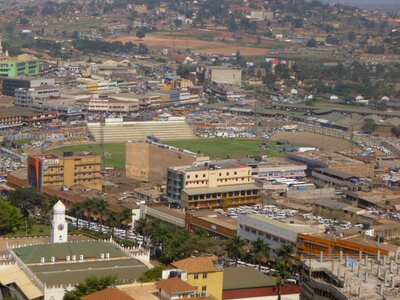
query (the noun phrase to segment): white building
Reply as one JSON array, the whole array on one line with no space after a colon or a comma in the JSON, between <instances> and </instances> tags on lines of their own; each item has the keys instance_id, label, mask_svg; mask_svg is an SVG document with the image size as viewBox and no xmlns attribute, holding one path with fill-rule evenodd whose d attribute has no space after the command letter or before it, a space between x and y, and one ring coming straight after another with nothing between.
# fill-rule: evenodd
<instances>
[{"instance_id":1,"label":"white building","mask_svg":"<svg viewBox=\"0 0 400 300\"><path fill-rule=\"evenodd\" d=\"M59 200L55 205L53 208L53 219L51 223L51 234L50 238L52 243L66 243L68 240L68 225L65 216L66 209L63 203Z\"/></svg>"},{"instance_id":2,"label":"white building","mask_svg":"<svg viewBox=\"0 0 400 300\"><path fill-rule=\"evenodd\" d=\"M285 223L277 220L271 219L264 215L246 215L240 214L238 217L238 230L237 232L238 236L250 241L254 241L259 238L269 245L271 251L270 256L272 257L276 256L275 251L280 248L282 244L289 244L296 248L297 237L298 233L310 233L319 232L324 229L321 225L315 226L290 223Z\"/></svg>"}]
</instances>

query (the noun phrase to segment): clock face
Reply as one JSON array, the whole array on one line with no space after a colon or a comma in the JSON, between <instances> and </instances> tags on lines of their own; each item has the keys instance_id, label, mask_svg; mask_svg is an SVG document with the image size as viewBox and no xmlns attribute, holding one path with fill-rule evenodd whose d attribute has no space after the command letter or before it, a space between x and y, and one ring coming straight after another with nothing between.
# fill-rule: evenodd
<instances>
[{"instance_id":1,"label":"clock face","mask_svg":"<svg viewBox=\"0 0 400 300\"><path fill-rule=\"evenodd\" d=\"M62 224L60 224L59 223L58 228L60 231L64 229L64 225Z\"/></svg>"}]
</instances>

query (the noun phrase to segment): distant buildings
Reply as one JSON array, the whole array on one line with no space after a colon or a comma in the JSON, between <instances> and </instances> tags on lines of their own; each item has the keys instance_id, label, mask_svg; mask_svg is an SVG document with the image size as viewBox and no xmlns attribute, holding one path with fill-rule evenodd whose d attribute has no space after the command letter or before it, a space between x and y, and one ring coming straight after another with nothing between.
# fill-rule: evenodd
<instances>
[{"instance_id":1,"label":"distant buildings","mask_svg":"<svg viewBox=\"0 0 400 300\"><path fill-rule=\"evenodd\" d=\"M38 155L32 155L28 157L28 181L29 185L40 190L45 187L52 187L56 186L67 187L71 187L77 185L93 189L101 190L102 187L100 179L101 159L100 155L86 154L82 154L70 152L65 152L61 155L54 154Z\"/></svg>"},{"instance_id":2,"label":"distant buildings","mask_svg":"<svg viewBox=\"0 0 400 300\"><path fill-rule=\"evenodd\" d=\"M254 204L259 202L259 187L255 185L251 176L251 168L244 164L229 161L225 162L211 161L212 162L196 163L190 166L168 168L167 183L167 189L166 200L171 203L177 204L183 207L189 208L218 208L216 207L226 208L236 206Z\"/></svg>"},{"instance_id":3,"label":"distant buildings","mask_svg":"<svg viewBox=\"0 0 400 300\"><path fill-rule=\"evenodd\" d=\"M205 82L210 85L212 83L220 84L224 84L241 85L242 81L242 70L240 69L216 66L207 66L205 70Z\"/></svg>"}]
</instances>

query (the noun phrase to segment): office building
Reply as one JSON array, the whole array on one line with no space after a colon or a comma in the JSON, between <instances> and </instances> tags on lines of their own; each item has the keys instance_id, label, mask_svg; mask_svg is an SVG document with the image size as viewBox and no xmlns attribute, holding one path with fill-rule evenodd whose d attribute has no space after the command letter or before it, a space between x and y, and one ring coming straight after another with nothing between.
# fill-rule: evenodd
<instances>
[{"instance_id":1,"label":"office building","mask_svg":"<svg viewBox=\"0 0 400 300\"><path fill-rule=\"evenodd\" d=\"M55 86L38 86L40 87L26 88L20 88L15 90L15 106L33 107L36 105L41 105L49 103L51 105L52 99L60 97L60 89Z\"/></svg>"},{"instance_id":2,"label":"office building","mask_svg":"<svg viewBox=\"0 0 400 300\"><path fill-rule=\"evenodd\" d=\"M11 96L15 96L15 90L20 88L25 89L33 88L37 87L56 86L55 79L45 78L26 78L22 77L20 78L0 78L1 86L1 93L4 95Z\"/></svg>"},{"instance_id":3,"label":"office building","mask_svg":"<svg viewBox=\"0 0 400 300\"><path fill-rule=\"evenodd\" d=\"M77 185L93 189L101 190L102 187L100 178L101 162L101 157L97 155L80 153L64 152L62 155L56 154L34 155L28 157L28 181L29 185L40 190L44 187L64 186L69 187Z\"/></svg>"},{"instance_id":4,"label":"office building","mask_svg":"<svg viewBox=\"0 0 400 300\"><path fill-rule=\"evenodd\" d=\"M189 166L168 168L167 179L167 189L166 200L171 203L188 208L214 208L218 207L225 208L236 206L254 204L259 201L259 188L253 181L251 174L251 169L246 164L229 161L207 162L195 163Z\"/></svg>"},{"instance_id":5,"label":"office building","mask_svg":"<svg viewBox=\"0 0 400 300\"><path fill-rule=\"evenodd\" d=\"M206 83L210 85L212 83L220 84L224 84L241 85L242 77L242 71L239 67L238 69L218 66L207 66L205 72L205 79Z\"/></svg>"},{"instance_id":6,"label":"office building","mask_svg":"<svg viewBox=\"0 0 400 300\"><path fill-rule=\"evenodd\" d=\"M249 241L254 241L259 238L269 245L271 251L270 254L271 257L276 257L276 250L285 244L296 247L297 237L299 233L311 233L323 231L324 227L321 225L312 225L296 223L294 220L290 221L281 221L269 218L265 215L249 215L239 214L238 221L239 226L238 228L237 235Z\"/></svg>"}]
</instances>

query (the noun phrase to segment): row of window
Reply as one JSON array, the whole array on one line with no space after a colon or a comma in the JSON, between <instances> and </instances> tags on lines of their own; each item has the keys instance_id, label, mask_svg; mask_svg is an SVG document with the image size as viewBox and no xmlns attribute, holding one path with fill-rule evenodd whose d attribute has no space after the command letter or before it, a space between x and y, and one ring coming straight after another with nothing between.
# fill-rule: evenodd
<instances>
[{"instance_id":1,"label":"row of window","mask_svg":"<svg viewBox=\"0 0 400 300\"><path fill-rule=\"evenodd\" d=\"M199 273L195 273L194 275L194 279L198 279L199 277ZM207 278L207 273L202 273L202 278L205 279Z\"/></svg>"}]
</instances>

